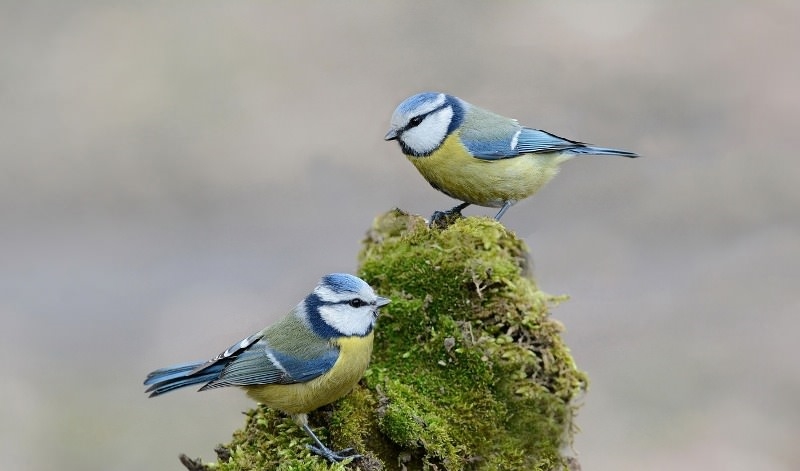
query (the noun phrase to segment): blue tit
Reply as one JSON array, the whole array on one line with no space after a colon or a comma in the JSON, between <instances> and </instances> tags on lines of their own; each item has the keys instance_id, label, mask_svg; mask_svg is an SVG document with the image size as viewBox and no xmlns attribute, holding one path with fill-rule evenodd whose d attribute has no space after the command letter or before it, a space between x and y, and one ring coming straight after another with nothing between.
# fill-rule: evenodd
<instances>
[{"instance_id":1,"label":"blue tit","mask_svg":"<svg viewBox=\"0 0 800 471\"><path fill-rule=\"evenodd\" d=\"M210 360L182 364L157 370L150 373L144 382L153 397L190 385L203 384L200 391L227 386L242 387L251 398L270 407L288 413L316 444L308 446L311 451L333 462L360 457L349 449L336 452L329 449L319 440L308 425L307 413L336 400L348 393L362 377L370 361L373 343L373 329L381 307L390 303L389 299L378 296L368 284L358 277L338 273L324 276L315 289L280 321L240 341Z\"/></svg>"},{"instance_id":2,"label":"blue tit","mask_svg":"<svg viewBox=\"0 0 800 471\"><path fill-rule=\"evenodd\" d=\"M435 213L431 222L450 214L457 214L471 204L500 208L494 219L499 220L510 206L536 192L556 175L561 163L575 156L588 154L634 157L639 155L627 151L598 147L560 137L544 131L521 126L516 120L504 117L470 104L456 97L442 93L428 92L409 97L396 108L391 119L391 128L385 136L385 140L397 140L402 151L433 188L464 202L448 211Z\"/></svg>"}]
</instances>

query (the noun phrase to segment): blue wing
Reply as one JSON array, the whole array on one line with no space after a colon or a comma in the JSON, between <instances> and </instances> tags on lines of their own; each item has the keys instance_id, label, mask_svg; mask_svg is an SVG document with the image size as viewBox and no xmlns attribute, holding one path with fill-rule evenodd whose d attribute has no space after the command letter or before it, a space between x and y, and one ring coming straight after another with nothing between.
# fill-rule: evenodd
<instances>
[{"instance_id":1,"label":"blue wing","mask_svg":"<svg viewBox=\"0 0 800 471\"><path fill-rule=\"evenodd\" d=\"M160 369L150 373L144 382L151 397L166 393L179 388L197 384L205 384L200 390L226 386L239 386L273 384L288 384L308 381L323 374L332 368L339 356L339 349L326 344L323 349L317 349L311 357L298 357L271 349L262 331L238 342L212 359L204 362L193 362Z\"/></svg>"},{"instance_id":2,"label":"blue wing","mask_svg":"<svg viewBox=\"0 0 800 471\"><path fill-rule=\"evenodd\" d=\"M563 138L541 130L527 128L523 128L518 136L518 140L516 150L518 154L527 153L532 153L555 152L574 149L587 146L584 143Z\"/></svg>"},{"instance_id":3,"label":"blue wing","mask_svg":"<svg viewBox=\"0 0 800 471\"><path fill-rule=\"evenodd\" d=\"M309 381L323 374L331 369L338 359L339 355L339 349L332 346L317 354L312 358L303 358L284 353L271 349L266 340L261 340L240 354L221 371L218 378L205 385L201 390L225 386L240 386L274 384L289 384Z\"/></svg>"},{"instance_id":4,"label":"blue wing","mask_svg":"<svg viewBox=\"0 0 800 471\"><path fill-rule=\"evenodd\" d=\"M616 155L630 157L637 157L635 153L620 150L596 147L577 141L569 140L541 130L521 127L512 133L506 133L502 136L493 136L489 139L477 139L473 136L461 135L462 142L475 158L486 160L497 160L511 158L525 154L536 153L569 152L579 154Z\"/></svg>"}]
</instances>

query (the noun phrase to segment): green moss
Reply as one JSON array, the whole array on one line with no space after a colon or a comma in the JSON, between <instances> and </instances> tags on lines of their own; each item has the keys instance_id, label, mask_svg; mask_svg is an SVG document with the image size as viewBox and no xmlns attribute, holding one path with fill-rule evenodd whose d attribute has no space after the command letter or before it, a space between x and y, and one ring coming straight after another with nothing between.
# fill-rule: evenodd
<instances>
[{"instance_id":1,"label":"green moss","mask_svg":"<svg viewBox=\"0 0 800 471\"><path fill-rule=\"evenodd\" d=\"M218 462L202 465L198 460L194 462L198 469L226 471L265 470L298 471L303 470L315 471L347 469L344 464L329 466L326 461L310 453L305 446L312 441L290 418L260 405L246 413L247 417L244 428L234 432L231 443L217 448ZM327 436L322 428L316 431L321 439L325 440Z\"/></svg>"},{"instance_id":2,"label":"green moss","mask_svg":"<svg viewBox=\"0 0 800 471\"><path fill-rule=\"evenodd\" d=\"M366 381L386 402L379 422L381 431L401 446L423 450L422 461L440 462L448 469L550 469L562 462L559 450L572 439L573 399L586 388L587 377L576 368L560 336L562 326L548 317L549 308L564 299L541 292L528 274L527 249L524 243L500 224L485 218L461 218L443 230L427 228L423 220L394 211L376 220L360 254L361 276L383 295L393 299L379 321L372 370Z\"/></svg>"},{"instance_id":3,"label":"green moss","mask_svg":"<svg viewBox=\"0 0 800 471\"><path fill-rule=\"evenodd\" d=\"M360 276L393 302L383 309L377 327L372 364L360 386L331 407L311 415L312 423L328 425L318 430L323 441L329 438L333 448L353 446L366 457L347 466L363 469L510 469L549 470L570 467L569 459L562 457L559 451L571 443L576 397L587 388L587 376L577 369L560 336L562 325L549 318L549 309L564 299L541 292L528 272L527 246L496 221L484 218L459 219L445 229L429 229L423 219L394 210L378 218L369 231L359 256ZM308 440L290 420L261 407L250 413L247 424L224 449L231 450L231 459L211 466L224 470L265 469L330 469L320 458L312 457L304 447Z\"/></svg>"}]
</instances>

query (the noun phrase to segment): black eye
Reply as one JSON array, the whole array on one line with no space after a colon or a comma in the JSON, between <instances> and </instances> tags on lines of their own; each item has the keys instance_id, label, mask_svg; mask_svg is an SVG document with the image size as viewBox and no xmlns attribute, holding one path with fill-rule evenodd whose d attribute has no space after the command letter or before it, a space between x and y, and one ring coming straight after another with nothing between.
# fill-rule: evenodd
<instances>
[{"instance_id":1,"label":"black eye","mask_svg":"<svg viewBox=\"0 0 800 471\"><path fill-rule=\"evenodd\" d=\"M416 116L412 118L409 121L407 128L410 128L418 126L423 120L425 116Z\"/></svg>"},{"instance_id":2,"label":"black eye","mask_svg":"<svg viewBox=\"0 0 800 471\"><path fill-rule=\"evenodd\" d=\"M366 302L359 298L356 298L349 301L349 305L354 308L358 308L363 306L367 304Z\"/></svg>"}]
</instances>

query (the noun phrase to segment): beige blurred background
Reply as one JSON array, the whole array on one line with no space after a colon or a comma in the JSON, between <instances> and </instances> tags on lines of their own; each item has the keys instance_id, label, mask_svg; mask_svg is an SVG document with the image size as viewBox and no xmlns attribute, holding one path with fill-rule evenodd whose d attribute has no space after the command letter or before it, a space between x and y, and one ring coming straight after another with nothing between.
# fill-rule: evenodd
<instances>
[{"instance_id":1,"label":"beige blurred background","mask_svg":"<svg viewBox=\"0 0 800 471\"><path fill-rule=\"evenodd\" d=\"M558 135L643 153L641 160L590 157L571 161L543 192L511 209L502 221L530 244L540 287L573 298L554 310L577 361L593 381L577 421L582 429L574 445L585 470L800 470L800 317L800 166L798 162L800 110L800 4L791 1L727 2L653 1L498 3L485 2L315 3L192 1L164 2L4 1L0 13L0 353L4 361L0 391L0 468L10 470L112 470L181 469L177 453L213 458L213 446L228 440L250 403L239 391L183 392L148 400L140 383L149 370L175 362L206 358L284 314L328 271L353 271L360 240L374 216L395 206L426 215L455 203L427 186L393 143L382 141L391 112L402 99L421 90L443 90ZM493 215L495 210L470 207L466 214Z\"/></svg>"}]
</instances>

